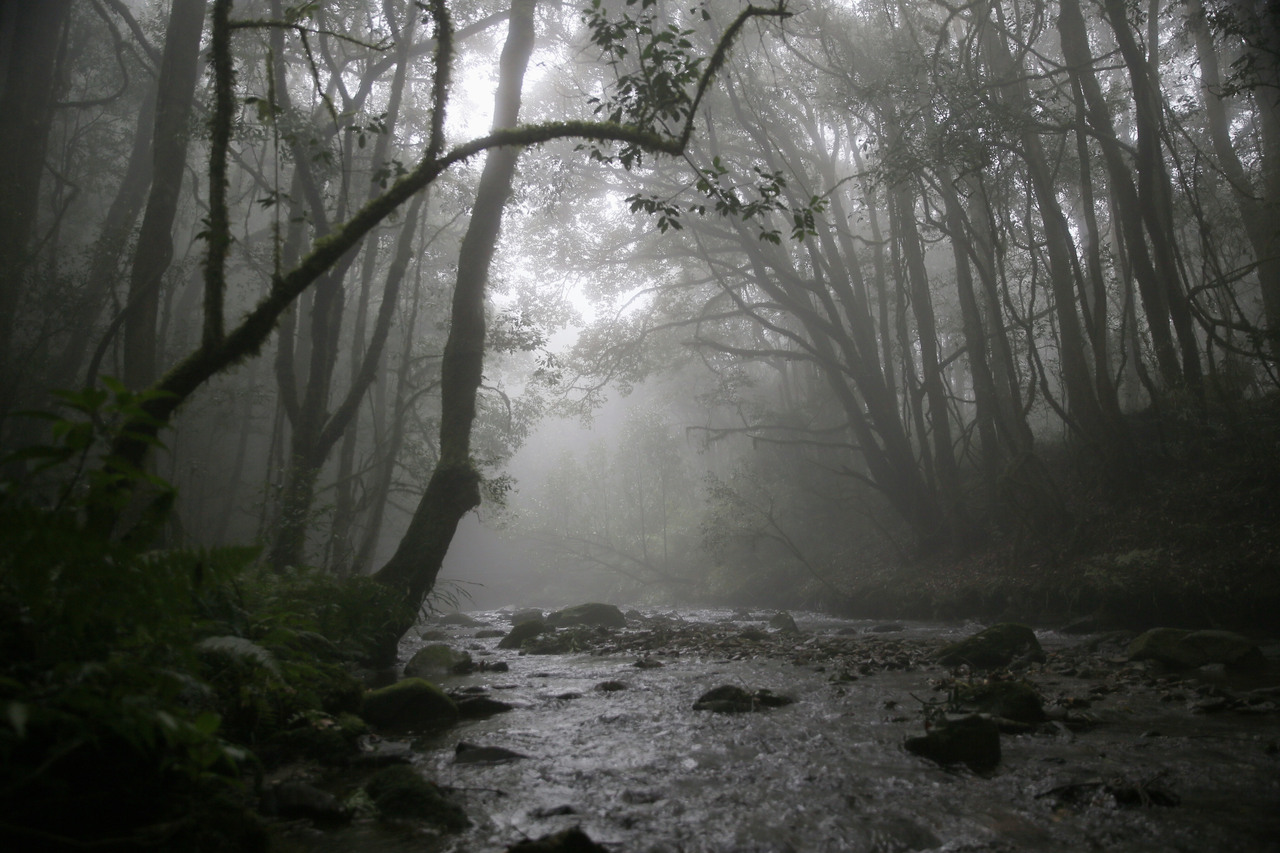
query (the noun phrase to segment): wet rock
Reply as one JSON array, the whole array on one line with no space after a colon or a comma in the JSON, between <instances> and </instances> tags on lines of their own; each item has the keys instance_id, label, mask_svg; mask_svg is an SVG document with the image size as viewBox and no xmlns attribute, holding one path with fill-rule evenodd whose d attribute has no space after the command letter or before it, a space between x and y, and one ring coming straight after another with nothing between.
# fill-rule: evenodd
<instances>
[{"instance_id":1,"label":"wet rock","mask_svg":"<svg viewBox=\"0 0 1280 853\"><path fill-rule=\"evenodd\" d=\"M1007 666L1018 658L1040 661L1045 660L1045 656L1033 631L1029 627L1014 623L1000 623L962 640L944 647L937 655L938 663L951 667L967 665L975 669L991 669Z\"/></svg>"},{"instance_id":2,"label":"wet rock","mask_svg":"<svg viewBox=\"0 0 1280 853\"><path fill-rule=\"evenodd\" d=\"M299 781L286 781L274 785L265 792L260 803L260 809L263 813L289 819L305 818L323 824L335 824L345 822L351 817L334 796L305 782Z\"/></svg>"},{"instance_id":3,"label":"wet rock","mask_svg":"<svg viewBox=\"0 0 1280 853\"><path fill-rule=\"evenodd\" d=\"M756 642L768 640L770 635L766 632L757 628L747 628L738 635L743 639Z\"/></svg>"},{"instance_id":4,"label":"wet rock","mask_svg":"<svg viewBox=\"0 0 1280 853\"><path fill-rule=\"evenodd\" d=\"M1174 793L1158 785L1155 779L1134 783L1119 777L1110 780L1094 779L1060 785L1035 795L1035 799L1048 798L1063 804L1100 806L1104 807L1177 806L1181 799Z\"/></svg>"},{"instance_id":5,"label":"wet rock","mask_svg":"<svg viewBox=\"0 0 1280 853\"><path fill-rule=\"evenodd\" d=\"M960 686L956 690L956 699L961 705L972 710L1021 723L1038 723L1047 719L1041 695L1026 681L993 681Z\"/></svg>"},{"instance_id":6,"label":"wet rock","mask_svg":"<svg viewBox=\"0 0 1280 853\"><path fill-rule=\"evenodd\" d=\"M455 764L494 764L511 762L527 758L528 756L502 747L486 746L480 746L460 741L455 748Z\"/></svg>"},{"instance_id":7,"label":"wet rock","mask_svg":"<svg viewBox=\"0 0 1280 853\"><path fill-rule=\"evenodd\" d=\"M353 767L370 769L411 763L414 755L410 742L401 740L386 740L372 735L361 740L360 748L361 752L350 762Z\"/></svg>"},{"instance_id":8,"label":"wet rock","mask_svg":"<svg viewBox=\"0 0 1280 853\"><path fill-rule=\"evenodd\" d=\"M483 696L472 696L455 701L460 719L483 719L494 715L512 710L514 706L508 703Z\"/></svg>"},{"instance_id":9,"label":"wet rock","mask_svg":"<svg viewBox=\"0 0 1280 853\"><path fill-rule=\"evenodd\" d=\"M790 613L784 611L776 614L770 618L768 623L769 627L785 634L793 634L800 633L799 629Z\"/></svg>"},{"instance_id":10,"label":"wet rock","mask_svg":"<svg viewBox=\"0 0 1280 853\"><path fill-rule=\"evenodd\" d=\"M544 819L549 817L562 816L577 814L576 810L572 805L566 804L552 807L541 807L533 809L529 813L530 817L537 819Z\"/></svg>"},{"instance_id":11,"label":"wet rock","mask_svg":"<svg viewBox=\"0 0 1280 853\"><path fill-rule=\"evenodd\" d=\"M422 820L449 830L462 830L470 826L471 822L461 808L447 798L438 786L426 780L413 767L401 765L386 768L374 774L365 784L365 791L383 816Z\"/></svg>"},{"instance_id":12,"label":"wet rock","mask_svg":"<svg viewBox=\"0 0 1280 853\"><path fill-rule=\"evenodd\" d=\"M558 631L553 629L522 644L522 650L531 655L553 655L578 653L590 649L597 638L596 632L601 629L582 626Z\"/></svg>"},{"instance_id":13,"label":"wet rock","mask_svg":"<svg viewBox=\"0 0 1280 853\"><path fill-rule=\"evenodd\" d=\"M508 853L608 853L607 849L591 840L589 836L578 827L573 827L567 830L535 839L526 839L506 849Z\"/></svg>"},{"instance_id":14,"label":"wet rock","mask_svg":"<svg viewBox=\"0 0 1280 853\"><path fill-rule=\"evenodd\" d=\"M411 657L404 670L406 677L431 679L452 673L456 670L472 662L469 653L456 651L446 644L431 644L422 648Z\"/></svg>"},{"instance_id":15,"label":"wet rock","mask_svg":"<svg viewBox=\"0 0 1280 853\"><path fill-rule=\"evenodd\" d=\"M974 715L938 723L926 735L907 739L904 745L908 751L942 765L965 764L972 770L979 773L990 771L998 765L1001 756L998 727L994 721L983 717Z\"/></svg>"},{"instance_id":16,"label":"wet rock","mask_svg":"<svg viewBox=\"0 0 1280 853\"><path fill-rule=\"evenodd\" d=\"M437 620L440 624L467 627L478 627L485 624L462 612L452 612L442 616Z\"/></svg>"},{"instance_id":17,"label":"wet rock","mask_svg":"<svg viewBox=\"0 0 1280 853\"><path fill-rule=\"evenodd\" d=\"M1216 630L1191 631L1171 628L1157 628L1148 631L1134 639L1127 650L1130 661L1153 660L1175 669L1195 668L1209 664L1221 664L1230 669L1248 670L1266 668L1267 662L1258 647L1241 635L1230 631Z\"/></svg>"},{"instance_id":18,"label":"wet rock","mask_svg":"<svg viewBox=\"0 0 1280 853\"><path fill-rule=\"evenodd\" d=\"M738 713L755 711L768 708L785 706L794 702L791 697L774 694L765 688L752 693L733 685L723 685L704 692L692 706L694 711L709 711L721 713Z\"/></svg>"},{"instance_id":19,"label":"wet rock","mask_svg":"<svg viewBox=\"0 0 1280 853\"><path fill-rule=\"evenodd\" d=\"M546 620L547 624L557 627L578 626L576 625L616 628L626 627L626 618L619 608L611 604L595 603L586 603L551 613Z\"/></svg>"},{"instance_id":20,"label":"wet rock","mask_svg":"<svg viewBox=\"0 0 1280 853\"><path fill-rule=\"evenodd\" d=\"M623 614L628 621L645 621L646 618L643 613L635 609L629 609Z\"/></svg>"},{"instance_id":21,"label":"wet rock","mask_svg":"<svg viewBox=\"0 0 1280 853\"><path fill-rule=\"evenodd\" d=\"M517 622L514 626L498 644L499 649L519 649L525 641L552 630L539 618Z\"/></svg>"},{"instance_id":22,"label":"wet rock","mask_svg":"<svg viewBox=\"0 0 1280 853\"><path fill-rule=\"evenodd\" d=\"M524 609L511 614L509 620L513 626L532 621L544 622L545 613L540 609Z\"/></svg>"},{"instance_id":23,"label":"wet rock","mask_svg":"<svg viewBox=\"0 0 1280 853\"><path fill-rule=\"evenodd\" d=\"M653 669L663 667L664 665L661 661L646 655L634 662L633 666L640 669Z\"/></svg>"},{"instance_id":24,"label":"wet rock","mask_svg":"<svg viewBox=\"0 0 1280 853\"><path fill-rule=\"evenodd\" d=\"M335 717L326 714L312 713L293 727L276 733L256 750L260 758L269 763L282 763L292 760L310 760L331 766L344 765L358 756L360 738L368 734L369 728L364 720L350 713L339 714Z\"/></svg>"},{"instance_id":25,"label":"wet rock","mask_svg":"<svg viewBox=\"0 0 1280 853\"><path fill-rule=\"evenodd\" d=\"M595 690L607 693L622 691L628 689L629 685L625 682L614 680L609 680L595 685Z\"/></svg>"},{"instance_id":26,"label":"wet rock","mask_svg":"<svg viewBox=\"0 0 1280 853\"><path fill-rule=\"evenodd\" d=\"M365 697L363 715L368 722L378 727L388 729L441 728L451 725L458 720L458 711L454 702L432 683L422 678L406 678L394 685L368 692Z\"/></svg>"},{"instance_id":27,"label":"wet rock","mask_svg":"<svg viewBox=\"0 0 1280 853\"><path fill-rule=\"evenodd\" d=\"M448 633L440 629L428 629L419 633L419 638L428 641L433 641L444 640L448 638Z\"/></svg>"}]
</instances>

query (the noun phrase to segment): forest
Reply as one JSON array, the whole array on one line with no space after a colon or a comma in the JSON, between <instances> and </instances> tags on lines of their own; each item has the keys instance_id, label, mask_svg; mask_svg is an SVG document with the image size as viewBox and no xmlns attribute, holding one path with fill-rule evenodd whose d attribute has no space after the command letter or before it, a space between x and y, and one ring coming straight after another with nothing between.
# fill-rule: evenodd
<instances>
[{"instance_id":1,"label":"forest","mask_svg":"<svg viewBox=\"0 0 1280 853\"><path fill-rule=\"evenodd\" d=\"M743 643L774 659L858 677L924 668L965 624L1070 627L1095 637L1088 653L1020 637L989 683L1017 683L1028 666L1096 679L1122 655L1177 670L1174 659L1118 647L1149 629L1229 635L1244 652L1196 649L1193 665L1273 672L1280 584L1280 17L1266 0L577 0L0 0L0 786L0 835L25 849L314 850L285 818L394 826L430 849L638 849L636 839L577 815L606 846L563 832L524 842L446 796L383 749L407 724L373 695L401 684L534 666L532 655L629 655L642 670L694 652L735 661ZM1228 710L1250 709L1275 766L1275 684L1228 684ZM474 699L429 686L434 733L410 739L417 769ZM926 842L899 828L795 849L932 849L949 841L936 821ZM649 829L660 850L793 850L791 837L689 839ZM696 710L757 711L806 688L786 679L742 697L699 698ZM1110 673L1135 696L1197 691L1160 671ZM954 716L982 665L954 654L943 703ZM279 774L306 762L343 771L315 788ZM1160 805L1156 777L1103 792ZM876 619L931 626L884 646ZM384 837L355 836L339 849L400 850ZM496 647L473 642L500 618L513 624ZM436 639L458 658L413 666ZM926 730L946 729L939 705L920 700ZM1076 849L1083 836L1028 843L1027 849ZM1202 849L1244 849L1234 827ZM540 628L507 644L530 607ZM659 802L633 786L617 795L633 805Z\"/></svg>"}]
</instances>

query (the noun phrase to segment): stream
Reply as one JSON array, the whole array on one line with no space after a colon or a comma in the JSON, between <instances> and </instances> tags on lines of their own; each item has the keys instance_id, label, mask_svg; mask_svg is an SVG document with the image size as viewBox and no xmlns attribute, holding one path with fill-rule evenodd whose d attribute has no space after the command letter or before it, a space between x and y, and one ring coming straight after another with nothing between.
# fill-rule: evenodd
<instances>
[{"instance_id":1,"label":"stream","mask_svg":"<svg viewBox=\"0 0 1280 853\"><path fill-rule=\"evenodd\" d=\"M513 710L412 740L412 761L426 777L451 790L474 824L469 830L445 834L425 826L358 818L339 830L319 830L297 821L277 831L298 851L496 851L576 825L612 851L771 851L1154 851L1280 851L1280 675L1276 648L1263 647L1271 666L1246 678L1212 668L1177 674L1124 658L1125 637L1036 632L1048 658L1019 672L1042 694L1050 720L1023 734L1001 734L1001 762L990 774L937 765L904 750L904 739L924 733L925 707L946 701L944 682L952 673L930 660L941 645L970 635L983 625L887 624L794 613L800 633L769 631L769 612L667 609L632 615L626 629L600 633L588 651L540 656L497 648L498 638L475 638L480 628L507 629L507 613L471 612L480 627L429 624L431 642L445 642L487 665L500 661L510 667L438 679L450 693L483 695L514 705ZM789 696L795 703L758 712L727 714L691 710L701 693L723 684ZM526 757L513 760L462 762L454 754L459 743L510 750ZM360 783L342 775L324 782L341 799ZM427 642L414 634L402 647L402 661Z\"/></svg>"}]
</instances>

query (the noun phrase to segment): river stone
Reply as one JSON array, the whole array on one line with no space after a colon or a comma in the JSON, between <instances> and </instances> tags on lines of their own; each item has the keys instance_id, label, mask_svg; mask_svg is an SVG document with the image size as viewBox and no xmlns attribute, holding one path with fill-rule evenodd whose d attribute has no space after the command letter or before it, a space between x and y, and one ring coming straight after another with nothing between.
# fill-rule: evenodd
<instances>
[{"instance_id":1,"label":"river stone","mask_svg":"<svg viewBox=\"0 0 1280 853\"><path fill-rule=\"evenodd\" d=\"M1156 628L1148 631L1133 640L1128 649L1128 658L1135 661L1151 659L1176 669L1194 668L1210 664L1221 664L1232 669L1257 669L1266 667L1266 660L1256 645L1240 634L1221 630L1208 630L1192 631L1170 628Z\"/></svg>"},{"instance_id":2,"label":"river stone","mask_svg":"<svg viewBox=\"0 0 1280 853\"><path fill-rule=\"evenodd\" d=\"M559 627L582 625L615 628L622 628L626 626L626 618L619 608L611 604L597 603L585 603L551 613L547 618L547 624Z\"/></svg>"},{"instance_id":3,"label":"river stone","mask_svg":"<svg viewBox=\"0 0 1280 853\"><path fill-rule=\"evenodd\" d=\"M957 691L957 699L961 705L979 712L1023 723L1037 723L1046 720L1042 699L1034 687L1024 681L997 681L960 686Z\"/></svg>"},{"instance_id":4,"label":"river stone","mask_svg":"<svg viewBox=\"0 0 1280 853\"><path fill-rule=\"evenodd\" d=\"M504 712L512 710L514 706L508 703L485 696L472 696L457 700L456 704L461 719L483 719Z\"/></svg>"},{"instance_id":5,"label":"river stone","mask_svg":"<svg viewBox=\"0 0 1280 853\"><path fill-rule=\"evenodd\" d=\"M342 823L351 817L334 796L307 783L299 781L284 781L273 786L264 793L260 807L264 813L290 819L305 818L324 824Z\"/></svg>"},{"instance_id":6,"label":"river stone","mask_svg":"<svg viewBox=\"0 0 1280 853\"><path fill-rule=\"evenodd\" d=\"M735 685L723 685L704 692L692 706L694 711L710 711L720 713L739 713L760 710L764 708L785 706L794 702L791 697L774 694L766 689L762 689L753 694Z\"/></svg>"},{"instance_id":7,"label":"river stone","mask_svg":"<svg viewBox=\"0 0 1280 853\"><path fill-rule=\"evenodd\" d=\"M519 649L525 641L547 631L552 630L539 618L515 623L514 627L503 638L498 644L498 648L505 649Z\"/></svg>"},{"instance_id":8,"label":"river stone","mask_svg":"<svg viewBox=\"0 0 1280 853\"><path fill-rule=\"evenodd\" d=\"M387 729L436 728L448 727L458 720L458 711L454 702L434 685L425 679L411 677L402 680L395 685L370 691L365 696L363 715L370 724Z\"/></svg>"},{"instance_id":9,"label":"river stone","mask_svg":"<svg viewBox=\"0 0 1280 853\"><path fill-rule=\"evenodd\" d=\"M524 759L529 756L501 747L476 745L465 742L459 742L455 748L455 764L494 764L507 763Z\"/></svg>"},{"instance_id":10,"label":"river stone","mask_svg":"<svg viewBox=\"0 0 1280 853\"><path fill-rule=\"evenodd\" d=\"M1012 623L1000 623L958 642L950 644L939 651L937 661L946 666L958 666L966 664L975 669L989 669L1007 666L1016 658L1026 658L1039 661L1046 659L1033 630L1023 625Z\"/></svg>"},{"instance_id":11,"label":"river stone","mask_svg":"<svg viewBox=\"0 0 1280 853\"><path fill-rule=\"evenodd\" d=\"M942 765L963 763L975 772L981 773L994 769L1000 761L1000 748L999 733L996 723L989 719L973 715L955 720L944 721L938 724L926 735L907 739L904 745L908 751Z\"/></svg>"},{"instance_id":12,"label":"river stone","mask_svg":"<svg viewBox=\"0 0 1280 853\"><path fill-rule=\"evenodd\" d=\"M415 678L431 678L450 674L457 668L463 668L472 662L469 653L456 651L444 644L430 644L417 651L405 666L405 676Z\"/></svg>"},{"instance_id":13,"label":"river stone","mask_svg":"<svg viewBox=\"0 0 1280 853\"><path fill-rule=\"evenodd\" d=\"M527 609L518 611L510 616L509 620L513 626L526 622L535 621L544 621L545 613L541 609Z\"/></svg>"},{"instance_id":14,"label":"river stone","mask_svg":"<svg viewBox=\"0 0 1280 853\"><path fill-rule=\"evenodd\" d=\"M769 620L768 624L770 628L775 629L784 634L792 634L799 633L799 629L790 613L783 611L772 616Z\"/></svg>"},{"instance_id":15,"label":"river stone","mask_svg":"<svg viewBox=\"0 0 1280 853\"><path fill-rule=\"evenodd\" d=\"M525 839L506 849L508 853L610 853L607 849L594 842L580 827L575 827L535 839Z\"/></svg>"},{"instance_id":16,"label":"river stone","mask_svg":"<svg viewBox=\"0 0 1280 853\"><path fill-rule=\"evenodd\" d=\"M461 830L470 826L471 822L462 809L447 798L438 786L426 780L412 766L398 765L379 770L364 785L365 791L383 816L423 820L449 830Z\"/></svg>"}]
</instances>

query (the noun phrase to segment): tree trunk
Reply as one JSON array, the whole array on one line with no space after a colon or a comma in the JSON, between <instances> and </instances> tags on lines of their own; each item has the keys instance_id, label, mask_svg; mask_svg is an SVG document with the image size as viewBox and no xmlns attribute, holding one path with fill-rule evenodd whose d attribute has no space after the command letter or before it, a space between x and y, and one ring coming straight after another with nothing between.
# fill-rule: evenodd
<instances>
[{"instance_id":1,"label":"tree trunk","mask_svg":"<svg viewBox=\"0 0 1280 853\"><path fill-rule=\"evenodd\" d=\"M162 279L171 262L173 254L172 230L185 172L190 122L199 70L198 56L207 0L173 0L158 83L154 132L152 136L153 166L151 187L135 252L130 282L124 337L123 379L128 388L144 389L155 381L157 373L157 323Z\"/></svg>"},{"instance_id":2,"label":"tree trunk","mask_svg":"<svg viewBox=\"0 0 1280 853\"><path fill-rule=\"evenodd\" d=\"M0 58L0 183L0 283L0 416L12 408L16 375L11 374L10 359L17 355L12 336L32 258L28 255L38 216L41 182L58 81L58 59L72 0L5 0L0 5L0 41L8 48Z\"/></svg>"},{"instance_id":3,"label":"tree trunk","mask_svg":"<svg viewBox=\"0 0 1280 853\"><path fill-rule=\"evenodd\" d=\"M392 558L374 575L377 580L402 594L415 615L432 589L459 521L480 503L480 476L470 457L471 428L475 418L477 394L481 383L486 329L484 311L486 285L501 226L502 216L514 179L520 148L502 147L488 151L468 228L462 242L451 313L452 321L441 364L441 388L440 457L406 533ZM524 76L534 43L534 11L537 0L513 0L507 40L502 53L495 105L494 128L513 127L517 122ZM389 625L382 653L393 658L396 643L411 624Z\"/></svg>"}]
</instances>

